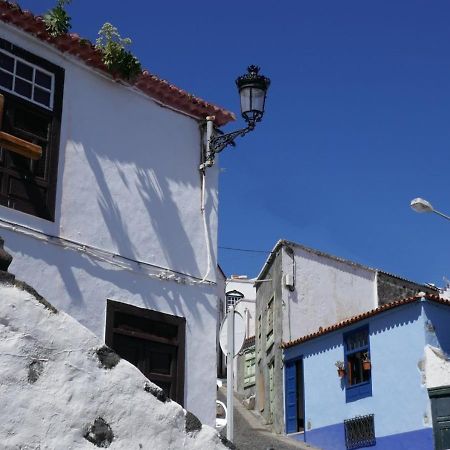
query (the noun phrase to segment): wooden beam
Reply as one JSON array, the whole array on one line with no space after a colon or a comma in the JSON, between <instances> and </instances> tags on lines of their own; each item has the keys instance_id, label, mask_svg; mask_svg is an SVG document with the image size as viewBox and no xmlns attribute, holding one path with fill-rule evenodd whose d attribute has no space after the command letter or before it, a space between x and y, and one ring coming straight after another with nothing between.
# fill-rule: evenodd
<instances>
[{"instance_id":1,"label":"wooden beam","mask_svg":"<svg viewBox=\"0 0 450 450\"><path fill-rule=\"evenodd\" d=\"M40 159L42 156L42 147L7 133L0 131L0 147L10 151L14 152L31 159L36 160Z\"/></svg>"},{"instance_id":2,"label":"wooden beam","mask_svg":"<svg viewBox=\"0 0 450 450\"><path fill-rule=\"evenodd\" d=\"M19 154L28 158L35 160L42 158L42 147L17 137L5 132L0 131L0 146L5 149ZM3 123L4 105L4 96L0 93L0 129L1 131Z\"/></svg>"}]
</instances>

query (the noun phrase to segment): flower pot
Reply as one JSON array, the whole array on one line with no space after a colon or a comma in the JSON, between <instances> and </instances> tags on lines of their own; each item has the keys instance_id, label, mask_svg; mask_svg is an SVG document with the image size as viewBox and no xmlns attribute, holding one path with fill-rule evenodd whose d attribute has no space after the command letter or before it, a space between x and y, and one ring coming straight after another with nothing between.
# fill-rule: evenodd
<instances>
[{"instance_id":1,"label":"flower pot","mask_svg":"<svg viewBox=\"0 0 450 450\"><path fill-rule=\"evenodd\" d=\"M343 378L344 377L346 372L345 369L338 369L337 372L338 372L338 376L341 378Z\"/></svg>"},{"instance_id":2,"label":"flower pot","mask_svg":"<svg viewBox=\"0 0 450 450\"><path fill-rule=\"evenodd\" d=\"M371 368L371 361L363 361L363 369L366 370L370 370Z\"/></svg>"}]
</instances>

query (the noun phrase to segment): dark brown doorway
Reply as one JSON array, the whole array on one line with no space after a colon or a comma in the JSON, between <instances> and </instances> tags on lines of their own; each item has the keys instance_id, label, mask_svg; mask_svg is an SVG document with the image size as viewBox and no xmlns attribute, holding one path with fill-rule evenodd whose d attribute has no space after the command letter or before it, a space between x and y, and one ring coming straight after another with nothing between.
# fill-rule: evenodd
<instances>
[{"instance_id":1,"label":"dark brown doorway","mask_svg":"<svg viewBox=\"0 0 450 450\"><path fill-rule=\"evenodd\" d=\"M185 319L183 318L151 310L108 300L107 305L105 342L122 357L137 367L145 376L164 390L168 397L182 405L184 401L184 372L185 338Z\"/></svg>"}]
</instances>

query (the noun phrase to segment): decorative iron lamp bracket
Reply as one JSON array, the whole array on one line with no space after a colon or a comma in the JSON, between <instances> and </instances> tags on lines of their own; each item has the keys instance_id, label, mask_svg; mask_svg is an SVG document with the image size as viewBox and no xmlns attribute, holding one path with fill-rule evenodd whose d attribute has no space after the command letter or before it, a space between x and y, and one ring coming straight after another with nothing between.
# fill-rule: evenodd
<instances>
[{"instance_id":1,"label":"decorative iron lamp bracket","mask_svg":"<svg viewBox=\"0 0 450 450\"><path fill-rule=\"evenodd\" d=\"M199 167L200 170L204 170L214 164L215 155L223 150L230 145L235 146L235 138L244 136L255 128L257 122L261 121L264 114L264 109L266 94L271 80L259 74L259 66L252 65L247 68L247 73L241 76L236 79L236 84L238 88L241 100L241 112L242 116L247 123L247 127L225 134L214 135L214 124L215 116L210 116L206 117L206 149L203 162Z\"/></svg>"},{"instance_id":2,"label":"decorative iron lamp bracket","mask_svg":"<svg viewBox=\"0 0 450 450\"><path fill-rule=\"evenodd\" d=\"M215 116L208 116L206 120L207 121L207 130L206 157L204 162L199 166L200 170L210 167L214 164L215 155L225 149L228 145L234 146L236 145L235 140L238 137L242 137L251 131L253 131L255 127L254 123L249 124L246 128L244 128L225 134L218 135L216 136L212 136L212 130L208 133L208 128L214 128L208 124L212 124Z\"/></svg>"}]
</instances>

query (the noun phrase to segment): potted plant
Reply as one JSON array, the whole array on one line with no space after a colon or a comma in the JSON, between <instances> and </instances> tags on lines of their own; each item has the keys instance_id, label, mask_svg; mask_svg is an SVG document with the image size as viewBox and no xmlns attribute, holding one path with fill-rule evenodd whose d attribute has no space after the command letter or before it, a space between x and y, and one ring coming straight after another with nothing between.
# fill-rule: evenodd
<instances>
[{"instance_id":1,"label":"potted plant","mask_svg":"<svg viewBox=\"0 0 450 450\"><path fill-rule=\"evenodd\" d=\"M370 358L368 352L364 352L362 361L363 369L366 370L370 370L371 368L371 363Z\"/></svg>"},{"instance_id":2,"label":"potted plant","mask_svg":"<svg viewBox=\"0 0 450 450\"><path fill-rule=\"evenodd\" d=\"M344 377L346 372L345 369L345 365L344 361L338 361L335 364L336 368L337 368L338 375L341 379L342 378Z\"/></svg>"}]
</instances>

